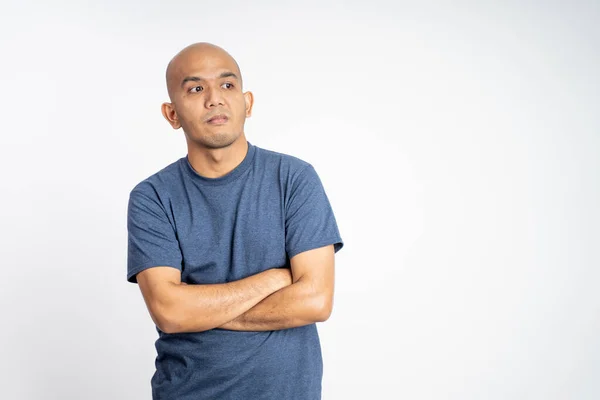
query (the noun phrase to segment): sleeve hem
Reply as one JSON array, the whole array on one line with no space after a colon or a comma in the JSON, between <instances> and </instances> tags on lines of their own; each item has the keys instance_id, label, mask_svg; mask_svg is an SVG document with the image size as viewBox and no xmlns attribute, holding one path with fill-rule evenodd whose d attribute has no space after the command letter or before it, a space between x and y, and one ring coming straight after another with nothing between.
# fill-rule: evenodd
<instances>
[{"instance_id":1,"label":"sleeve hem","mask_svg":"<svg viewBox=\"0 0 600 400\"><path fill-rule=\"evenodd\" d=\"M150 262L152 263L147 263L128 272L127 275L127 281L131 283L138 283L137 280L136 275L144 270L154 267L162 266L171 267L176 269L180 271L182 270L180 266L176 266L178 263L168 262L160 263L154 262Z\"/></svg>"},{"instance_id":2,"label":"sleeve hem","mask_svg":"<svg viewBox=\"0 0 600 400\"><path fill-rule=\"evenodd\" d=\"M337 253L344 245L343 240L339 237L331 239L312 243L302 246L296 248L288 252L288 258L291 259L296 255L303 252L314 249L333 244L334 246L334 253Z\"/></svg>"}]
</instances>

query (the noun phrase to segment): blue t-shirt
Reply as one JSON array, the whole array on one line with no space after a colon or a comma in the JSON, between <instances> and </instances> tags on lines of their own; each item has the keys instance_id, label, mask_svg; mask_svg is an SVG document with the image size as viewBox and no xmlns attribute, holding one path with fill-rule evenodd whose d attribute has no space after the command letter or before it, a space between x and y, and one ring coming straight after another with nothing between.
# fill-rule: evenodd
<instances>
[{"instance_id":1,"label":"blue t-shirt","mask_svg":"<svg viewBox=\"0 0 600 400\"><path fill-rule=\"evenodd\" d=\"M241 279L268 269L291 265L289 259L300 252L332 244L336 252L342 248L343 244L331 206L319 177L312 165L298 158L257 147L248 142L248 151L242 162L226 175L218 178L203 177L193 170L186 155L138 184L130 192L128 208L128 260L127 281L136 283L136 273L154 266L170 266L181 271L182 281L191 284L224 283ZM153 400L243 399L312 400L321 398L322 361L320 344L316 324L301 327L272 331L233 331L221 329L171 334L164 333L158 327L156 370L151 380Z\"/></svg>"}]
</instances>

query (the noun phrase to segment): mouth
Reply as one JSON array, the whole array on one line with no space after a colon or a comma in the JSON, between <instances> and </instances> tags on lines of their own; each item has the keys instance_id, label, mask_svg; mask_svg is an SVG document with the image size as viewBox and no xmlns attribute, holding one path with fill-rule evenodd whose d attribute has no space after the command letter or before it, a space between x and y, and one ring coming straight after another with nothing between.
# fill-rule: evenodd
<instances>
[{"instance_id":1,"label":"mouth","mask_svg":"<svg viewBox=\"0 0 600 400\"><path fill-rule=\"evenodd\" d=\"M226 115L222 114L219 114L212 117L206 121L208 124L219 125L224 124L228 121L228 117Z\"/></svg>"}]
</instances>

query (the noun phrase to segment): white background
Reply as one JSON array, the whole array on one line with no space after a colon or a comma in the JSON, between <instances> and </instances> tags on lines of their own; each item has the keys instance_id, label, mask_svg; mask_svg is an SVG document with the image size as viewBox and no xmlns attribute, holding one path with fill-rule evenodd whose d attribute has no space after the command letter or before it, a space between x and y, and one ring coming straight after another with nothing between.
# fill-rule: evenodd
<instances>
[{"instance_id":1,"label":"white background","mask_svg":"<svg viewBox=\"0 0 600 400\"><path fill-rule=\"evenodd\" d=\"M171 56L190 43L207 40L228 50L241 66L245 89L255 93L253 116L246 123L246 138L255 145L303 158L315 165L331 200L346 247L337 254L335 311L329 321L319 325L324 357L323 399L600 399L600 7L598 2L412 2L384 1L290 2L120 1L105 2L2 2L0 7L1 217L0 385L3 399L149 399L157 335L137 286L126 282L126 209L129 192L135 184L187 153L183 132L172 130L159 111L167 97L163 72Z\"/></svg>"}]
</instances>

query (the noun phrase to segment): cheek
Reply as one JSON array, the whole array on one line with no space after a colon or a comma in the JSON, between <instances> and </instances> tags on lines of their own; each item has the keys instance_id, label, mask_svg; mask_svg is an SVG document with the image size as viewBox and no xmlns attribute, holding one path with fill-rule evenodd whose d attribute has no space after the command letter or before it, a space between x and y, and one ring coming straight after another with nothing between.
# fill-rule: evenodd
<instances>
[{"instance_id":1,"label":"cheek","mask_svg":"<svg viewBox=\"0 0 600 400\"><path fill-rule=\"evenodd\" d=\"M246 112L246 105L242 97L242 100L237 103L236 105L236 109L235 111L238 118L243 120L244 118L245 120Z\"/></svg>"},{"instance_id":2,"label":"cheek","mask_svg":"<svg viewBox=\"0 0 600 400\"><path fill-rule=\"evenodd\" d=\"M183 120L188 121L188 124L194 124L202 120L203 116L202 112L200 111L198 106L189 103L182 107L179 114Z\"/></svg>"}]
</instances>

